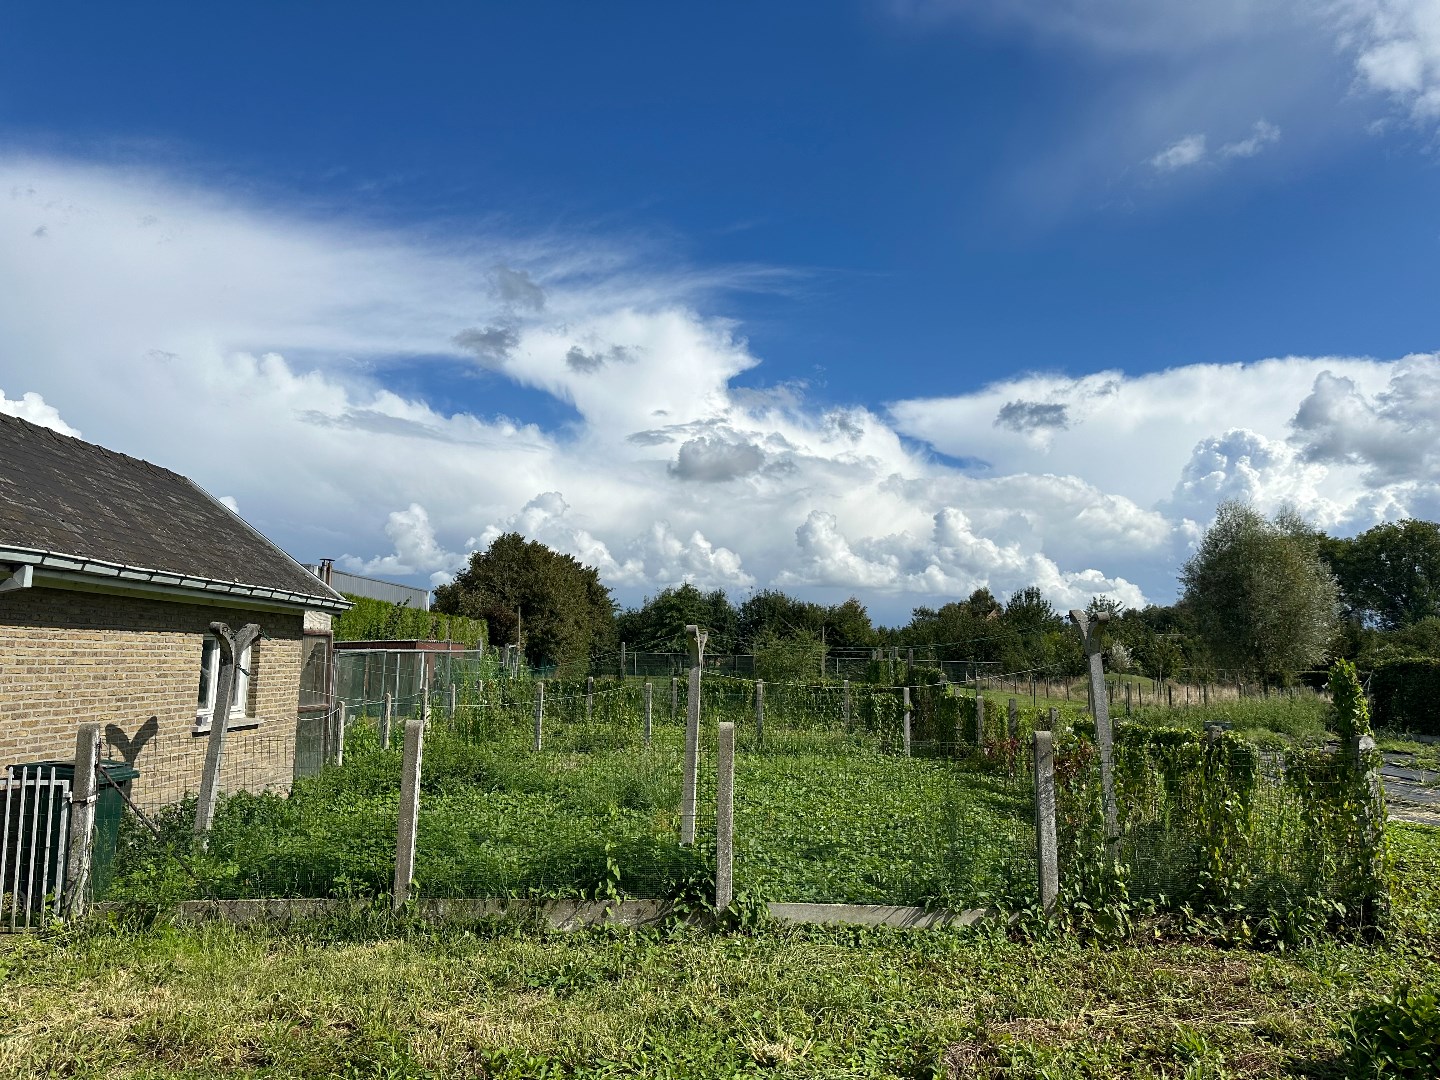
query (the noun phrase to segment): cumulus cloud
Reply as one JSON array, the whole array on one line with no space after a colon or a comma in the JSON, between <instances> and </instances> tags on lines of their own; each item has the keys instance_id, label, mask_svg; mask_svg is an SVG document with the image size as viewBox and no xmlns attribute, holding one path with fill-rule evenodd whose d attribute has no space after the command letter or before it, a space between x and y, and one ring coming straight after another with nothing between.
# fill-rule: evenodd
<instances>
[{"instance_id":1,"label":"cumulus cloud","mask_svg":"<svg viewBox=\"0 0 1440 1080\"><path fill-rule=\"evenodd\" d=\"M45 402L43 396L32 391L23 392L18 399L12 400L5 396L3 389L0 389L0 413L17 417L66 435L80 437L81 433L63 420L58 410Z\"/></svg>"},{"instance_id":2,"label":"cumulus cloud","mask_svg":"<svg viewBox=\"0 0 1440 1080\"><path fill-rule=\"evenodd\" d=\"M1037 583L1059 604L1083 604L1092 589L1135 603L1171 595L1175 569L1213 501L1242 488L1261 500L1285 493L1343 523L1429 505L1431 457L1401 454L1395 440L1430 423L1435 357L1396 363L1344 358L1279 358L1254 364L1200 365L1149 374L1024 375L953 396L897 402L886 409L814 403L800 384L747 392L734 381L760 363L731 322L704 314L722 273L699 275L606 251L475 236L456 249L415 237L283 215L161 178L53 162L0 160L0 321L0 380L26 392L3 407L78 425L95 441L181 471L244 504L249 520L307 562L343 551L342 566L371 574L445 581L477 546L512 528L595 566L626 602L682 581L732 589L779 584L818 596L861 590L878 618L903 619L914 604L943 602L983 584L1002 594ZM555 428L504 417L488 403L496 385L524 387L573 408L573 419ZM412 389L433 357L491 372L443 409ZM1356 424L1378 417L1389 441L1361 440ZM41 208L51 229L44 245L28 239ZM571 350L605 361L576 371Z\"/></svg>"},{"instance_id":3,"label":"cumulus cloud","mask_svg":"<svg viewBox=\"0 0 1440 1080\"><path fill-rule=\"evenodd\" d=\"M1351 378L1324 372L1317 376L1311 392L1300 404L1291 423L1305 461L1361 467L1365 482L1377 487L1440 477L1440 363L1434 355L1407 358L1393 373L1386 388L1369 395Z\"/></svg>"},{"instance_id":4,"label":"cumulus cloud","mask_svg":"<svg viewBox=\"0 0 1440 1080\"><path fill-rule=\"evenodd\" d=\"M352 555L344 555L340 561L341 568L358 573L372 575L410 575L454 572L465 561L462 554L444 550L436 539L435 532L426 509L418 503L411 503L408 508L389 513L383 532L395 547L392 554L366 560Z\"/></svg>"},{"instance_id":5,"label":"cumulus cloud","mask_svg":"<svg viewBox=\"0 0 1440 1080\"><path fill-rule=\"evenodd\" d=\"M1360 87L1389 97L1418 122L1430 124L1440 120L1440 5L1434 0L1341 0L1337 7L1343 32L1342 42L1354 52L1356 77Z\"/></svg>"},{"instance_id":6,"label":"cumulus cloud","mask_svg":"<svg viewBox=\"0 0 1440 1080\"><path fill-rule=\"evenodd\" d=\"M669 466L670 474L679 479L716 483L733 480L756 473L764 463L765 457L760 447L743 439L702 436L685 441L679 448L675 462Z\"/></svg>"},{"instance_id":7,"label":"cumulus cloud","mask_svg":"<svg viewBox=\"0 0 1440 1080\"><path fill-rule=\"evenodd\" d=\"M1068 427L1067 407L1063 404L1022 401L1008 401L997 413L994 425L1022 433L1055 428L1063 429Z\"/></svg>"}]
</instances>

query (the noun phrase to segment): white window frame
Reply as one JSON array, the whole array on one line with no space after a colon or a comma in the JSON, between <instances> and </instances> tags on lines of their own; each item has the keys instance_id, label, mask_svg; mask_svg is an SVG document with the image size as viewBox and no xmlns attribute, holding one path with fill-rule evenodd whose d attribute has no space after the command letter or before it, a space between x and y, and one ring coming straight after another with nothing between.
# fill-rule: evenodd
<instances>
[{"instance_id":1,"label":"white window frame","mask_svg":"<svg viewBox=\"0 0 1440 1080\"><path fill-rule=\"evenodd\" d=\"M206 700L197 701L194 734L207 734L211 729L218 685L221 650L221 642L215 634L206 633L202 647L201 664L201 685L207 689ZM247 646L240 655L235 674L235 683L227 726L227 730L256 725L259 721L247 713L249 697L252 646Z\"/></svg>"}]
</instances>

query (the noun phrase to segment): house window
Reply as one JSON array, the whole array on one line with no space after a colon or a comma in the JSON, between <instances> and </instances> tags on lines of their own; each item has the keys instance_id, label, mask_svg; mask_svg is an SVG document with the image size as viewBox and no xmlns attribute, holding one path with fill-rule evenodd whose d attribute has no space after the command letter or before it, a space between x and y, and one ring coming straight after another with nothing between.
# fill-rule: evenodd
<instances>
[{"instance_id":1,"label":"house window","mask_svg":"<svg viewBox=\"0 0 1440 1080\"><path fill-rule=\"evenodd\" d=\"M219 681L221 647L219 639L214 634L206 634L203 643L197 701L195 730L197 734L208 732L213 718ZM248 647L242 651L237 665L229 715L229 727L242 726L236 722L247 720L252 649Z\"/></svg>"}]
</instances>

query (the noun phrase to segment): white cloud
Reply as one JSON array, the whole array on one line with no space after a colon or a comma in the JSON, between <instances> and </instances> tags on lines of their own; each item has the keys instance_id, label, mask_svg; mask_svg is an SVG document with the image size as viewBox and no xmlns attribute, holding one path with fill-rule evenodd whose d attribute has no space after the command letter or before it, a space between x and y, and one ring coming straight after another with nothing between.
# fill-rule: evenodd
<instances>
[{"instance_id":1,"label":"white cloud","mask_svg":"<svg viewBox=\"0 0 1440 1080\"><path fill-rule=\"evenodd\" d=\"M1254 124L1251 135L1244 139L1224 144L1219 152L1223 158L1247 158L1255 156L1266 147L1278 141L1281 133L1279 127L1262 119Z\"/></svg>"},{"instance_id":2,"label":"white cloud","mask_svg":"<svg viewBox=\"0 0 1440 1080\"><path fill-rule=\"evenodd\" d=\"M79 437L81 433L69 425L62 419L58 410L45 402L41 395L32 391L23 393L15 401L6 397L4 391L0 388L0 413L20 418L66 435Z\"/></svg>"},{"instance_id":3,"label":"white cloud","mask_svg":"<svg viewBox=\"0 0 1440 1080\"><path fill-rule=\"evenodd\" d=\"M227 495L219 497L218 501L233 513L239 515L240 511L238 501L232 496Z\"/></svg>"},{"instance_id":4,"label":"white cloud","mask_svg":"<svg viewBox=\"0 0 1440 1080\"><path fill-rule=\"evenodd\" d=\"M1207 139L1205 134L1191 134L1181 138L1150 158L1149 164L1158 171L1168 172L1198 164L1205 159Z\"/></svg>"},{"instance_id":5,"label":"white cloud","mask_svg":"<svg viewBox=\"0 0 1440 1080\"><path fill-rule=\"evenodd\" d=\"M435 241L239 206L170 180L56 163L0 160L0 292L0 357L26 356L25 367L0 359L0 381L25 384L21 404L80 425L92 440L181 471L246 507L248 519L306 561L345 552L344 565L364 572L445 581L475 545L513 528L595 566L626 602L681 581L733 590L779 583L819 597L860 591L880 619L903 619L914 604L943 602L985 584L1001 595L1037 583L1060 604L1084 603L1090 589L1135 602L1171 594L1174 571L1214 499L1243 488L1262 500L1285 495L1341 524L1430 505L1429 456L1404 458L1396 440L1429 421L1431 356L1396 364L1345 358L1284 358L1246 365L1200 365L1135 377L1108 371L1077 378L1038 374L1005 380L958 396L899 402L884 414L858 404L817 407L798 384L765 391L735 389L733 379L760 363L730 322L703 315L708 290L761 272L700 275L656 261L652 271L615 249L478 236ZM495 391L518 384L574 407L574 421L548 428L486 411ZM419 387L438 356L446 366L446 398L472 404L442 411L419 391L396 392L390 372ZM1370 413L1389 425L1387 442L1361 441L1355 425ZM977 465L940 462L913 438ZM1318 378L1323 374L1353 384L1356 402Z\"/></svg>"},{"instance_id":6,"label":"white cloud","mask_svg":"<svg viewBox=\"0 0 1440 1080\"><path fill-rule=\"evenodd\" d=\"M447 574L459 569L465 558L464 554L447 551L437 542L433 526L425 507L412 502L406 510L390 512L383 531L394 547L395 553L367 560L348 554L340 559L341 568L357 573L371 575L388 575Z\"/></svg>"},{"instance_id":7,"label":"white cloud","mask_svg":"<svg viewBox=\"0 0 1440 1080\"><path fill-rule=\"evenodd\" d=\"M1341 0L1337 7L1343 32L1342 41L1354 54L1357 83L1363 88L1389 97L1419 123L1432 124L1440 120L1440 0Z\"/></svg>"}]
</instances>

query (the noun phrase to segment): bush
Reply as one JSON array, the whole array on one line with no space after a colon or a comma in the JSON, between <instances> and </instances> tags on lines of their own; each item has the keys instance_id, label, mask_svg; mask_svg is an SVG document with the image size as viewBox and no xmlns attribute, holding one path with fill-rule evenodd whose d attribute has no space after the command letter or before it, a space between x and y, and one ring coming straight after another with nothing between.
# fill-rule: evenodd
<instances>
[{"instance_id":1,"label":"bush","mask_svg":"<svg viewBox=\"0 0 1440 1080\"><path fill-rule=\"evenodd\" d=\"M1404 730L1421 734L1440 735L1440 659L1410 659L1385 663L1375 669L1371 682L1371 692L1374 702L1374 720L1378 726L1395 730Z\"/></svg>"},{"instance_id":2,"label":"bush","mask_svg":"<svg viewBox=\"0 0 1440 1080\"><path fill-rule=\"evenodd\" d=\"M1440 1075L1440 1000L1435 993L1402 986L1390 995L1353 1012L1347 1034L1347 1075L1356 1078L1386 1078L1428 1080Z\"/></svg>"}]
</instances>

